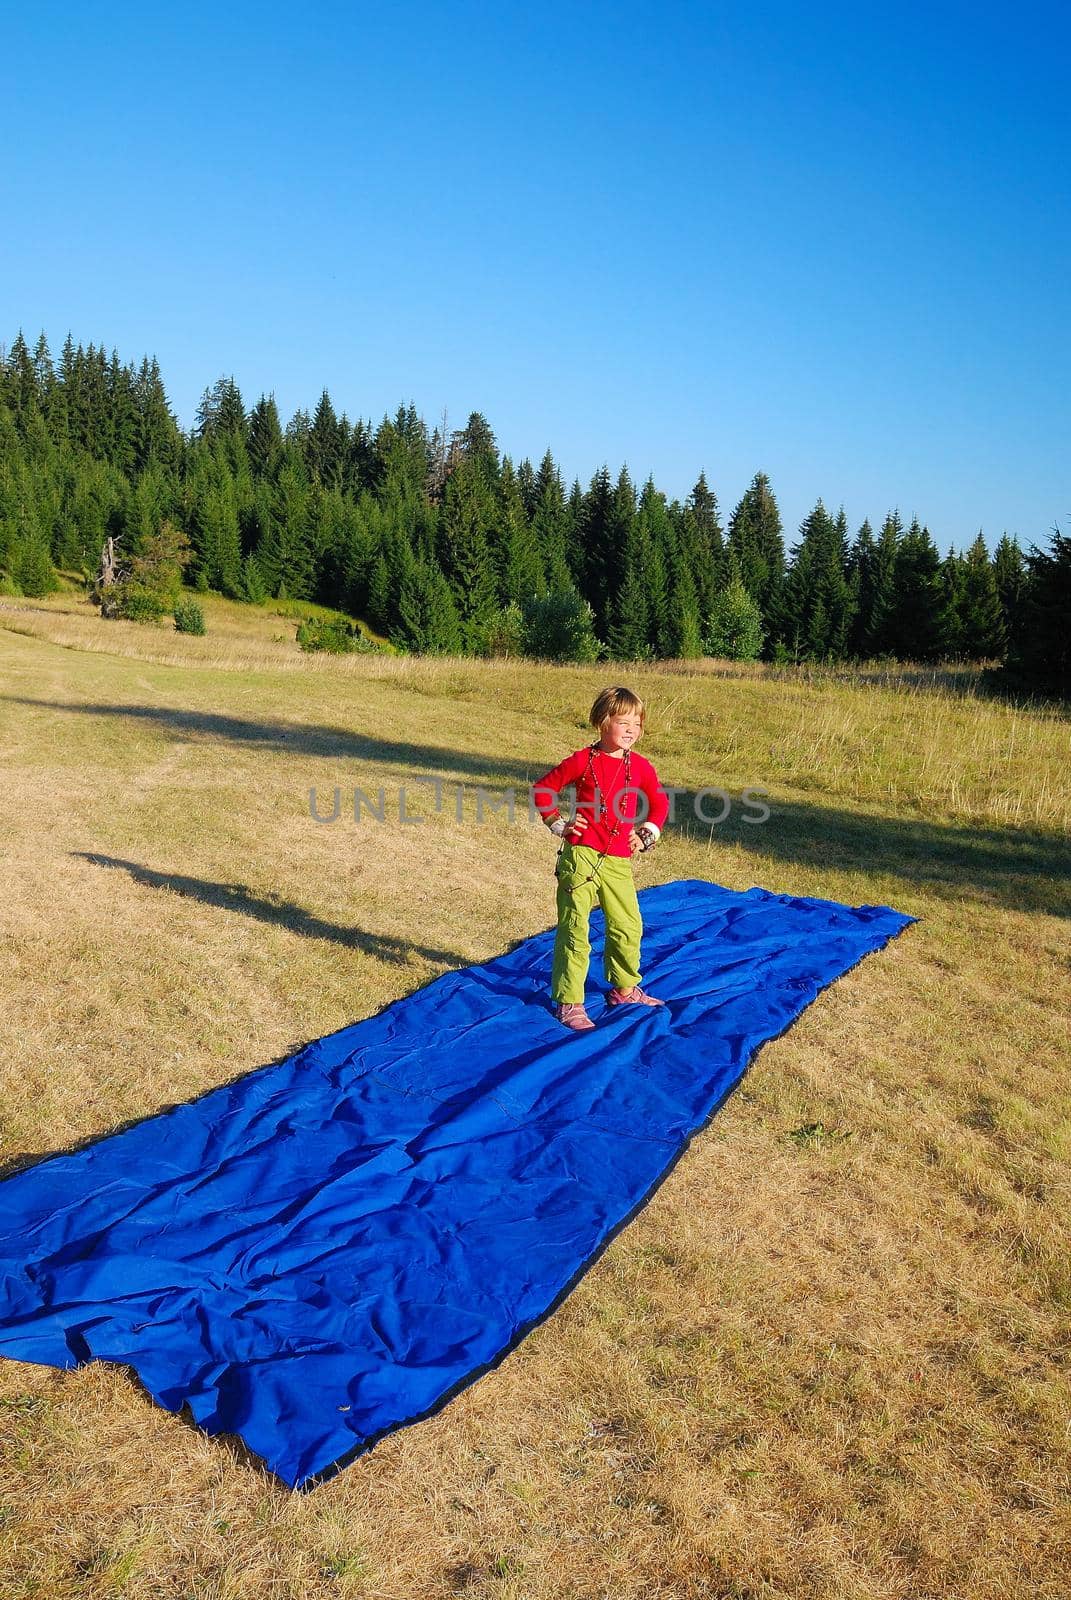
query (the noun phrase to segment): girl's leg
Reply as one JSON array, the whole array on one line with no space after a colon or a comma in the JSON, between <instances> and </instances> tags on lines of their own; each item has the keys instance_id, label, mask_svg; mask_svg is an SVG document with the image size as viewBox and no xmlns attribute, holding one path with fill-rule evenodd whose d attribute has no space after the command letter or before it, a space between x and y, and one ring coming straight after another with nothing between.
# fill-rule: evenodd
<instances>
[{"instance_id":1,"label":"girl's leg","mask_svg":"<svg viewBox=\"0 0 1071 1600\"><path fill-rule=\"evenodd\" d=\"M566 844L559 857L557 897L558 925L552 966L551 997L555 1003L583 1003L590 956L589 919L598 893L596 883L588 880L598 853L589 847Z\"/></svg>"},{"instance_id":2,"label":"girl's leg","mask_svg":"<svg viewBox=\"0 0 1071 1600\"><path fill-rule=\"evenodd\" d=\"M603 864L599 900L605 919L604 971L607 980L615 989L628 990L640 983L640 951L643 925L630 859L607 856Z\"/></svg>"}]
</instances>

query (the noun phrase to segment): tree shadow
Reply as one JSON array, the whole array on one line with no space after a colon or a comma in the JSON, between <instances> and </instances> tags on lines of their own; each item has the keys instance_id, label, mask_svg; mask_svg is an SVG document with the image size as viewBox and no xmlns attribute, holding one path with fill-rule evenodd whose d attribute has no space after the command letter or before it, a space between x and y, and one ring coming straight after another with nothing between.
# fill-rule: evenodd
<instances>
[{"instance_id":1,"label":"tree shadow","mask_svg":"<svg viewBox=\"0 0 1071 1600\"><path fill-rule=\"evenodd\" d=\"M429 776L447 774L478 778L503 777L529 785L549 768L510 758L496 751L493 755L458 751L443 747L386 739L320 724L306 724L242 718L219 713L189 711L181 708L98 703L81 704L10 695L1 697L10 703L93 716L123 718L155 725L184 737L205 741L225 740L251 747L339 760L380 761L385 765L402 766Z\"/></svg>"},{"instance_id":2,"label":"tree shadow","mask_svg":"<svg viewBox=\"0 0 1071 1600\"><path fill-rule=\"evenodd\" d=\"M466 964L467 958L454 951L414 943L394 936L369 933L360 929L330 922L287 900L258 898L244 885L217 882L151 869L140 864L88 851L72 851L71 855L105 867L124 870L137 882L154 889L166 889L215 907L248 916L269 924L284 927L300 936L322 940L360 951L396 965L405 965L411 954L431 962L453 966Z\"/></svg>"},{"instance_id":3,"label":"tree shadow","mask_svg":"<svg viewBox=\"0 0 1071 1600\"><path fill-rule=\"evenodd\" d=\"M971 899L1012 909L1071 917L1071 839L1057 831L1031 830L870 814L766 796L771 815L763 822L743 820L750 814L734 794L729 816L723 823L702 822L695 815L693 792L687 792L677 798L675 831L692 840L738 845L765 859L789 861L817 869L854 870L895 876L926 893L950 900ZM717 796L707 796L701 803L708 818L725 809Z\"/></svg>"}]
</instances>

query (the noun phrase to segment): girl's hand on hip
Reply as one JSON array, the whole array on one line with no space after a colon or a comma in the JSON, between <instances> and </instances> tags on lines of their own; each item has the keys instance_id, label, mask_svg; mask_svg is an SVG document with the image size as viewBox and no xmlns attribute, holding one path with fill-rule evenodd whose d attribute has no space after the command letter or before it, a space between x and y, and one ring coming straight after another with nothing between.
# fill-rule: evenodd
<instances>
[{"instance_id":1,"label":"girl's hand on hip","mask_svg":"<svg viewBox=\"0 0 1071 1600\"><path fill-rule=\"evenodd\" d=\"M631 829L629 835L629 845L630 855L634 856L638 853L642 852L644 845L642 837L635 829Z\"/></svg>"}]
</instances>

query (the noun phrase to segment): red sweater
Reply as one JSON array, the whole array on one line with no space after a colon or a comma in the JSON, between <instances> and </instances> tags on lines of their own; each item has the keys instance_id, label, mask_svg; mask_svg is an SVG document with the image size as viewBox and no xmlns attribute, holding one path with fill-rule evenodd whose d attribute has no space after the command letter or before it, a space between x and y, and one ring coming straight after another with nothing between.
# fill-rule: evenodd
<instances>
[{"instance_id":1,"label":"red sweater","mask_svg":"<svg viewBox=\"0 0 1071 1600\"><path fill-rule=\"evenodd\" d=\"M647 820L660 832L668 814L670 801L660 786L654 766L634 750L628 752L630 767L629 787L624 794L626 757L613 757L598 749L590 761L590 746L572 753L532 786L533 803L546 822L559 814L556 800L562 789L571 784L576 787L577 811L588 821L584 833L572 841L611 855L629 857L629 833L636 820L639 790L643 792L648 802Z\"/></svg>"}]
</instances>

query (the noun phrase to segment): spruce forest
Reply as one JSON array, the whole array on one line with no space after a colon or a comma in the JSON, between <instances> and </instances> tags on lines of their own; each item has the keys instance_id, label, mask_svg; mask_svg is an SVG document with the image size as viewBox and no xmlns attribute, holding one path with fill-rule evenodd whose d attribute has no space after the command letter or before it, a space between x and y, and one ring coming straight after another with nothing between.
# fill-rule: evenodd
<instances>
[{"instance_id":1,"label":"spruce forest","mask_svg":"<svg viewBox=\"0 0 1071 1600\"><path fill-rule=\"evenodd\" d=\"M760 471L727 516L702 472L683 503L606 466L567 487L549 448L537 463L500 454L491 425L475 412L460 431L429 427L410 404L377 424L339 414L325 390L312 413L299 409L284 427L272 396L261 396L249 410L233 378L221 378L204 393L190 434L176 420L155 358L135 365L68 339L55 360L43 333L31 351L21 331L0 358L0 594L40 596L57 587L59 572L93 581L107 540L132 561L170 528L182 543L186 584L257 605L270 597L316 602L354 618L396 648L419 653L526 654L551 659L640 661L705 655L784 662L876 659L986 662L995 680L1057 696L1071 694L1071 539L1053 528L1049 551L1002 536L991 558L982 537L942 559L928 527L891 511L850 531L845 514L817 501L791 541L786 540L773 487Z\"/></svg>"}]
</instances>

